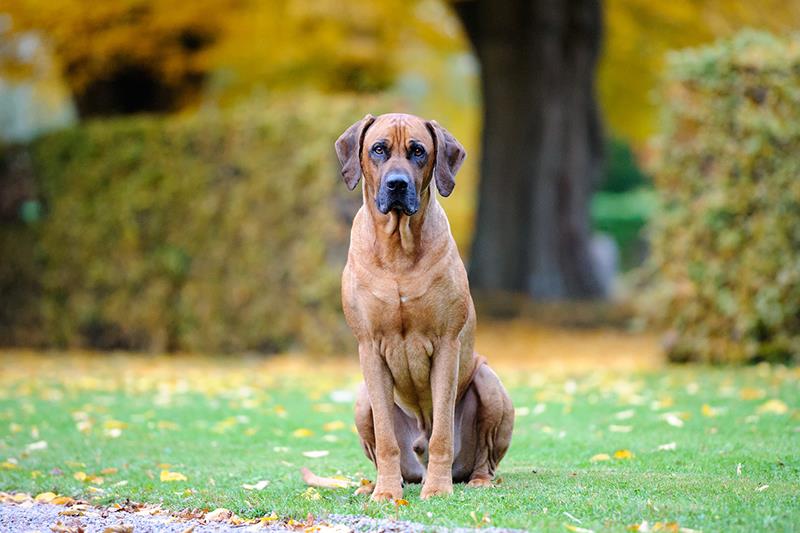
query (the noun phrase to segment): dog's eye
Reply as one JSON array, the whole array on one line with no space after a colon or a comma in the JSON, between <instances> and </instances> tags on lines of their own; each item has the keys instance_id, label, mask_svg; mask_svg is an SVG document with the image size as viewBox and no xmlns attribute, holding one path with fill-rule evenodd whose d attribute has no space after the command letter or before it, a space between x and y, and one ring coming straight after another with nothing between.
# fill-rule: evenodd
<instances>
[{"instance_id":1,"label":"dog's eye","mask_svg":"<svg viewBox=\"0 0 800 533\"><path fill-rule=\"evenodd\" d=\"M383 145L377 144L372 147L372 152L377 155L384 155L385 153L385 148Z\"/></svg>"},{"instance_id":2,"label":"dog's eye","mask_svg":"<svg viewBox=\"0 0 800 533\"><path fill-rule=\"evenodd\" d=\"M425 149L421 146L417 145L412 148L412 155L416 157L422 157L425 153Z\"/></svg>"}]
</instances>

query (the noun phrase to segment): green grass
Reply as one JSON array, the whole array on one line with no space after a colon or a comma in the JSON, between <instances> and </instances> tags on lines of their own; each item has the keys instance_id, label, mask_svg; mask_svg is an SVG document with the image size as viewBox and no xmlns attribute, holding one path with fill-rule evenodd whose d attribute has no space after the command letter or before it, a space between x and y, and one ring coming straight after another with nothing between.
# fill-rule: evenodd
<instances>
[{"instance_id":1,"label":"green grass","mask_svg":"<svg viewBox=\"0 0 800 533\"><path fill-rule=\"evenodd\" d=\"M131 357L69 357L4 354L0 382L0 460L15 459L18 467L0 470L0 491L49 492L89 498L100 504L130 500L159 503L171 509L225 507L246 518L275 512L282 517L305 518L307 514L365 514L446 526L473 526L472 514L489 516L494 526L535 530L564 530L564 523L601 531L620 531L639 522L676 522L683 527L706 531L793 531L800 525L800 395L797 369L763 367L731 369L673 367L647 374L592 370L570 376L501 371L519 411L511 449L500 466L498 487L488 490L456 488L453 497L420 501L418 485L406 488L407 507L373 503L346 490L307 491L297 470L306 465L319 475L375 478L372 466L363 456L352 428L351 405L331 392L352 390L359 377L353 363L292 363L245 359L201 360ZM164 483L158 478L164 462L189 480ZM119 470L98 481L77 481L75 471L94 475L111 466ZM630 450L634 458L592 462L592 456ZM247 491L241 484L270 480L265 491ZM764 412L759 408L769 401L789 409L781 413ZM329 455L316 459L304 457L302 451L327 450ZM682 427L671 426L664 418L668 412L684 422ZM45 440L48 448L26 452L29 443ZM342 421L345 427L325 431L325 423ZM294 436L297 429L310 429L311 437ZM658 446L674 442L676 450L659 451ZM113 428L122 426L119 437L111 437Z\"/></svg>"}]
</instances>

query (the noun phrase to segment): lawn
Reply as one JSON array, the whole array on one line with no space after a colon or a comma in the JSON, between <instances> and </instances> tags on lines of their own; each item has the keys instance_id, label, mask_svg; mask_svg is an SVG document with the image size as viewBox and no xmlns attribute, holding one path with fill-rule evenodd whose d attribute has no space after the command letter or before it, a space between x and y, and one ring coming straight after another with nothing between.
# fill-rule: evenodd
<instances>
[{"instance_id":1,"label":"lawn","mask_svg":"<svg viewBox=\"0 0 800 533\"><path fill-rule=\"evenodd\" d=\"M500 467L497 487L486 490L457 487L453 496L421 502L418 485L405 488L406 505L375 504L347 489L308 489L298 473L303 465L320 475L375 479L373 467L362 454L352 423L353 391L360 378L354 359L316 359L306 356L214 358L112 354L51 354L7 351L0 354L0 491L52 492L109 504L130 500L162 504L168 509L224 507L243 517L276 516L300 518L337 513L394 518L445 526L493 526L534 530L623 531L646 520L650 529L678 527L704 531L792 531L800 525L800 370L763 366L745 368L669 367L655 363L653 341L600 332L523 334L517 331L483 330L479 342L510 389L518 415L511 449ZM263 479L269 482L263 489L251 488Z\"/></svg>"}]
</instances>

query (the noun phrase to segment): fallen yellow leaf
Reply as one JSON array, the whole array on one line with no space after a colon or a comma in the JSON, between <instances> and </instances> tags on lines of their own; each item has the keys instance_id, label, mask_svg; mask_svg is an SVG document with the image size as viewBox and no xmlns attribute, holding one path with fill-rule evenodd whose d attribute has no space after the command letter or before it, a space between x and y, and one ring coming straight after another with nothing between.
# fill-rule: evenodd
<instances>
[{"instance_id":1,"label":"fallen yellow leaf","mask_svg":"<svg viewBox=\"0 0 800 533\"><path fill-rule=\"evenodd\" d=\"M39 494L35 497L35 501L40 502L49 503L53 501L57 496L55 493L51 492L44 492Z\"/></svg>"},{"instance_id":2,"label":"fallen yellow leaf","mask_svg":"<svg viewBox=\"0 0 800 533\"><path fill-rule=\"evenodd\" d=\"M326 431L334 431L343 429L346 427L345 423L339 420L335 420L337 421L332 421L324 424L322 428Z\"/></svg>"},{"instance_id":3,"label":"fallen yellow leaf","mask_svg":"<svg viewBox=\"0 0 800 533\"><path fill-rule=\"evenodd\" d=\"M590 458L590 462L592 462L609 461L611 458L608 454L604 453L600 453L595 455Z\"/></svg>"},{"instance_id":4,"label":"fallen yellow leaf","mask_svg":"<svg viewBox=\"0 0 800 533\"><path fill-rule=\"evenodd\" d=\"M160 481L164 482L183 481L187 481L187 477L179 472L172 472L168 470L162 470L160 474Z\"/></svg>"},{"instance_id":5,"label":"fallen yellow leaf","mask_svg":"<svg viewBox=\"0 0 800 533\"><path fill-rule=\"evenodd\" d=\"M110 430L113 429L118 429L120 430L125 429L129 426L127 423L112 419L111 419L104 422L103 425L104 429Z\"/></svg>"},{"instance_id":6,"label":"fallen yellow leaf","mask_svg":"<svg viewBox=\"0 0 800 533\"><path fill-rule=\"evenodd\" d=\"M740 390L740 398L743 400L755 400L763 398L766 394L763 390L749 387L745 387Z\"/></svg>"},{"instance_id":7,"label":"fallen yellow leaf","mask_svg":"<svg viewBox=\"0 0 800 533\"><path fill-rule=\"evenodd\" d=\"M617 459L632 459L634 456L633 452L629 450L625 449L621 449L614 452L614 458Z\"/></svg>"},{"instance_id":8,"label":"fallen yellow leaf","mask_svg":"<svg viewBox=\"0 0 800 533\"><path fill-rule=\"evenodd\" d=\"M73 478L79 481L84 481L88 478L86 473L82 471L78 471L73 474Z\"/></svg>"},{"instance_id":9,"label":"fallen yellow leaf","mask_svg":"<svg viewBox=\"0 0 800 533\"><path fill-rule=\"evenodd\" d=\"M104 475L112 475L117 473L118 469L114 467L108 467L110 468L106 468L102 469L100 473Z\"/></svg>"},{"instance_id":10,"label":"fallen yellow leaf","mask_svg":"<svg viewBox=\"0 0 800 533\"><path fill-rule=\"evenodd\" d=\"M786 403L779 399L771 399L766 402L760 406L756 411L760 414L770 413L773 414L784 414L788 412L788 407Z\"/></svg>"},{"instance_id":11,"label":"fallen yellow leaf","mask_svg":"<svg viewBox=\"0 0 800 533\"><path fill-rule=\"evenodd\" d=\"M715 417L719 414L719 410L713 407L708 404L703 404L701 410L702 415L706 417Z\"/></svg>"},{"instance_id":12,"label":"fallen yellow leaf","mask_svg":"<svg viewBox=\"0 0 800 533\"><path fill-rule=\"evenodd\" d=\"M302 438L308 437L313 435L313 431L309 429L305 428L299 428L292 432L293 437Z\"/></svg>"}]
</instances>

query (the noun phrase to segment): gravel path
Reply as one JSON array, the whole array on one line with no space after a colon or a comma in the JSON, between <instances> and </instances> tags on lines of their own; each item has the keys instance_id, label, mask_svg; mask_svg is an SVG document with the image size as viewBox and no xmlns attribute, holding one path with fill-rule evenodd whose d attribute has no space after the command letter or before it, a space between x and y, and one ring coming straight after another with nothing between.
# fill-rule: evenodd
<instances>
[{"instance_id":1,"label":"gravel path","mask_svg":"<svg viewBox=\"0 0 800 533\"><path fill-rule=\"evenodd\" d=\"M274 522L266 524L235 525L225 522L212 522L202 519L182 519L169 514L151 514L147 512L131 512L95 507L85 508L80 516L64 516L65 506L30 501L20 504L0 503L0 533L149 533L191 533L298 532L308 531L319 533L373 532L424 532L432 531L452 533L463 533L476 530L438 528L409 522L348 515L330 515L324 520L314 523L310 529L308 523L296 524L292 528L284 522ZM511 529L483 528L480 532L495 533L512 533Z\"/></svg>"}]
</instances>

